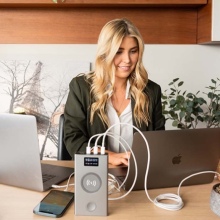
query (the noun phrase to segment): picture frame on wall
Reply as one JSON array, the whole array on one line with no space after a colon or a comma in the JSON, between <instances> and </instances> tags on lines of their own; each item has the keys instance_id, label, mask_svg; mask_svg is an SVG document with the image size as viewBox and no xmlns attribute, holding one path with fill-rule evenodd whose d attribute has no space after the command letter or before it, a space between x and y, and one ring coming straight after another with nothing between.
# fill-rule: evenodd
<instances>
[{"instance_id":1,"label":"picture frame on wall","mask_svg":"<svg viewBox=\"0 0 220 220\"><path fill-rule=\"evenodd\" d=\"M69 84L72 78L80 74L89 72L91 68L91 62L68 60L61 61L49 60L0 60L0 100L1 104L0 108L0 112L15 114L20 114L33 115L36 117L41 159L47 159L56 160L57 158L58 139L59 117L64 112L65 104L69 90Z\"/></svg>"}]
</instances>

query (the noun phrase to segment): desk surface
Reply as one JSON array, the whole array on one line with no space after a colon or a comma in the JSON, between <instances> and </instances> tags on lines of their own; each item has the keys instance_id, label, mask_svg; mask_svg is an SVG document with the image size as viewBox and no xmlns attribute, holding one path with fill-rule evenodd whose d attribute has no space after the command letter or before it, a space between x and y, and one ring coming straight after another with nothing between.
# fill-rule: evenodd
<instances>
[{"instance_id":1,"label":"desk surface","mask_svg":"<svg viewBox=\"0 0 220 220\"><path fill-rule=\"evenodd\" d=\"M210 194L212 187L217 181L217 180L210 184L182 187L180 191L185 205L180 211L167 211L157 207L149 201L144 191L133 191L126 197L120 200L109 201L108 205L109 213L108 217L98 217L99 220L109 220L114 219L127 220L131 219L146 220L146 219L153 220L177 220L215 220L220 219L217 215L212 212L210 208ZM42 199L48 192L37 192L0 184L0 220L14 220L49 219L53 219L49 217L40 216L33 214L33 209ZM61 219L92 220L97 220L97 217L83 216L74 216L74 204L72 204ZM160 194L167 193L177 193L177 188L170 188L168 189L161 189L149 190L149 194L152 199ZM48 163L53 163L68 166L73 166L73 161L51 161ZM70 191L74 191L73 187Z\"/></svg>"}]
</instances>

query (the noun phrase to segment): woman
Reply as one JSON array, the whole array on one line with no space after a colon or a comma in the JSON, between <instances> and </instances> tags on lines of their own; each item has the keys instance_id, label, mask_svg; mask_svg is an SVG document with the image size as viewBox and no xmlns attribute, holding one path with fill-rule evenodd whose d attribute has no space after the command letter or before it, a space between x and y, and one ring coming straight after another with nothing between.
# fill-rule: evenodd
<instances>
[{"instance_id":1,"label":"woman","mask_svg":"<svg viewBox=\"0 0 220 220\"><path fill-rule=\"evenodd\" d=\"M118 123L127 123L135 126L143 131L165 129L165 120L162 114L161 97L161 89L159 85L149 80L147 73L143 65L142 58L144 50L144 43L138 30L131 22L126 19L116 19L109 22L103 27L99 36L98 43L97 54L95 62L94 70L88 74L81 75L73 78L70 84L70 89L65 108L64 140L68 151L73 158L75 153L80 152L85 153L89 140L93 135L103 133L112 125ZM105 146L109 155L109 163L114 165L127 164L128 155L125 152L120 142L113 138L108 137ZM133 132L135 132L132 126L118 125L112 127L111 131L117 138L121 137L131 146L133 139ZM101 144L101 138L98 143ZM94 144L94 138L92 143Z\"/></svg>"}]
</instances>

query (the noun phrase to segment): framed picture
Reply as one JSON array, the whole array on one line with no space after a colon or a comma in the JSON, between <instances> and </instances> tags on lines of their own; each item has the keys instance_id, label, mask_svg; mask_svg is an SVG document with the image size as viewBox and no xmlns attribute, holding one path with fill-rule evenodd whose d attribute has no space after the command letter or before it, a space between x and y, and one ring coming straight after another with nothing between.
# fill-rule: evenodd
<instances>
[{"instance_id":1,"label":"framed picture","mask_svg":"<svg viewBox=\"0 0 220 220\"><path fill-rule=\"evenodd\" d=\"M36 117L37 121L38 134L41 159L57 159L58 136L59 116L63 113L69 89L69 84L72 78L81 73L85 73L90 71L90 62L82 62L71 60L61 61L47 60L43 61L39 60L0 60L0 112L34 115Z\"/></svg>"}]
</instances>

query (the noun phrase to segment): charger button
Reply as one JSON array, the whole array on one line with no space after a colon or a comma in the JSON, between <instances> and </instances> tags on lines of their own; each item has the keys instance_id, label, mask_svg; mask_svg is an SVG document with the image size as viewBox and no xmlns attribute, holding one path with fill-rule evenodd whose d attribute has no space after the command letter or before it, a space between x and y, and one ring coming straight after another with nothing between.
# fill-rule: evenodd
<instances>
[{"instance_id":1,"label":"charger button","mask_svg":"<svg viewBox=\"0 0 220 220\"><path fill-rule=\"evenodd\" d=\"M92 212L95 211L97 206L96 207L96 203L92 202L91 202L87 204L87 207L88 211Z\"/></svg>"}]
</instances>

